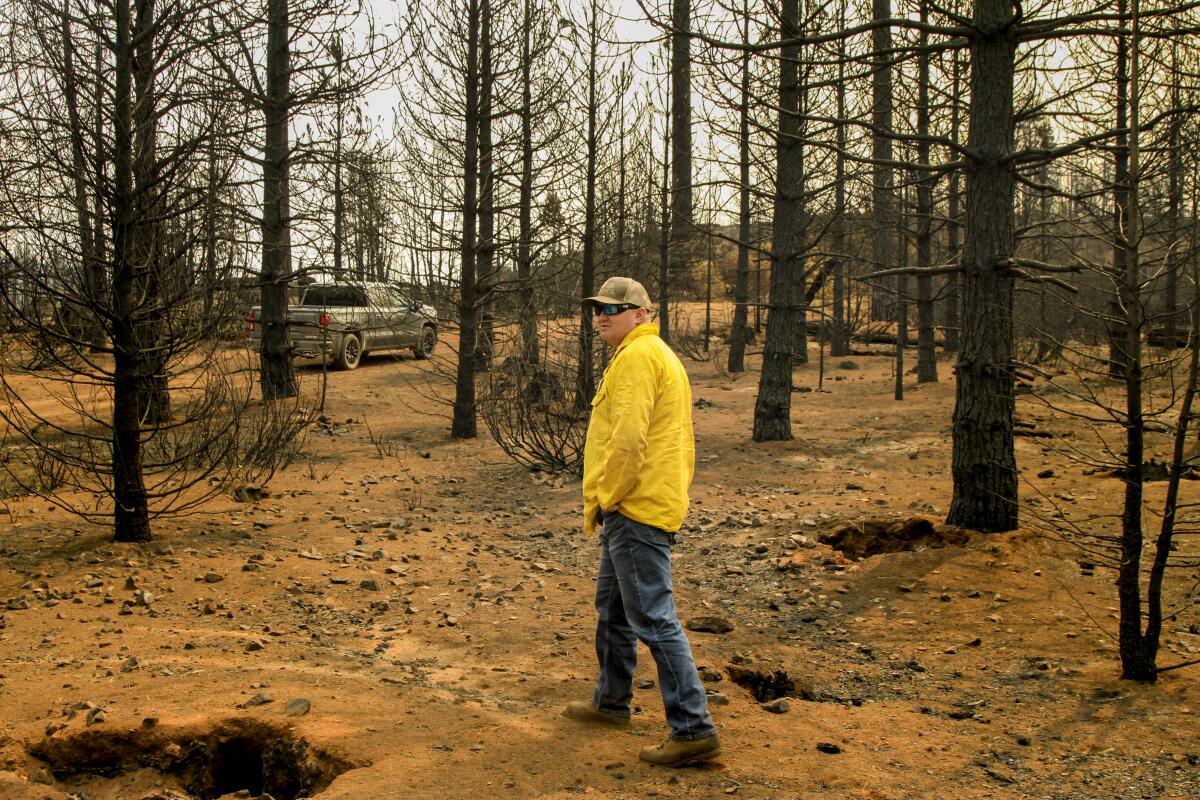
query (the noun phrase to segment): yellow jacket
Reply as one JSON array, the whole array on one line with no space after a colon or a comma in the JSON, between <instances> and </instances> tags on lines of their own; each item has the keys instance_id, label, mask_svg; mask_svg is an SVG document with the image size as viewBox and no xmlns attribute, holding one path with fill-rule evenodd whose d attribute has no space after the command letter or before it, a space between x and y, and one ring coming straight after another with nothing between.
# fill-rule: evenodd
<instances>
[{"instance_id":1,"label":"yellow jacket","mask_svg":"<svg viewBox=\"0 0 1200 800\"><path fill-rule=\"evenodd\" d=\"M694 471L694 444L691 413L691 391L686 371L677 356L657 335L657 325L645 322L629 333L616 350L593 399L585 446L583 485L585 532L594 534L599 510L617 510L635 521L670 532L678 531L688 508L688 491Z\"/></svg>"}]
</instances>

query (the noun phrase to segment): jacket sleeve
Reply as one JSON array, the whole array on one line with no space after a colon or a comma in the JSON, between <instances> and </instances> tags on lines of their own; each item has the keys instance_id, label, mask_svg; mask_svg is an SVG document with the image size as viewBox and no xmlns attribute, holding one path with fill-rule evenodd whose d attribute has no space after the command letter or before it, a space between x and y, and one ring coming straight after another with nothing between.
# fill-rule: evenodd
<instances>
[{"instance_id":1,"label":"jacket sleeve","mask_svg":"<svg viewBox=\"0 0 1200 800\"><path fill-rule=\"evenodd\" d=\"M589 536L594 535L599 525L599 515L600 509L598 504L592 503L585 499L584 510L584 531Z\"/></svg>"},{"instance_id":2,"label":"jacket sleeve","mask_svg":"<svg viewBox=\"0 0 1200 800\"><path fill-rule=\"evenodd\" d=\"M626 362L608 388L611 397L613 428L602 459L604 467L598 483L598 496L600 508L606 511L615 509L635 486L646 454L647 437L657 395L657 389L662 365L639 348L626 353Z\"/></svg>"}]
</instances>

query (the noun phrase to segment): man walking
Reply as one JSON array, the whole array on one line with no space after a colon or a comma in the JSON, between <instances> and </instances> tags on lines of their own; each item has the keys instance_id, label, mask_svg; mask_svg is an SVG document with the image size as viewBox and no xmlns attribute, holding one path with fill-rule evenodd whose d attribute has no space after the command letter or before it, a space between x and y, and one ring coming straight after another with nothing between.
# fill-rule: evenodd
<instances>
[{"instance_id":1,"label":"man walking","mask_svg":"<svg viewBox=\"0 0 1200 800\"><path fill-rule=\"evenodd\" d=\"M629 727L638 639L646 644L655 660L670 733L665 744L642 749L640 759L656 765L681 766L703 762L720 754L721 749L687 638L676 614L671 580L671 545L686 513L694 460L690 386L683 365L648 322L651 301L643 286L630 278L607 279L596 296L581 301L594 312L596 330L614 352L594 397L585 446L583 487L585 531L590 535L600 528L601 556L596 588L598 677L592 701L569 702L563 713L573 720L621 728Z\"/></svg>"}]
</instances>

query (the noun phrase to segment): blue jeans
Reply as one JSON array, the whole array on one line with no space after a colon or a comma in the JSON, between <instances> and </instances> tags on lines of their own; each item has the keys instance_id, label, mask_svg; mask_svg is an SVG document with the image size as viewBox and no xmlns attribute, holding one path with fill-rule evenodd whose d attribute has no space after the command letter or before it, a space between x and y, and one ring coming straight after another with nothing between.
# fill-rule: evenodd
<instances>
[{"instance_id":1,"label":"blue jeans","mask_svg":"<svg viewBox=\"0 0 1200 800\"><path fill-rule=\"evenodd\" d=\"M614 511L605 513L600 535L602 548L596 591L597 624L596 643L599 671L593 702L599 711L617 716L630 717L638 639L646 643L656 663L671 739L681 741L700 740L716 733L687 638L677 617L672 588L670 551L672 536L662 530L638 523Z\"/></svg>"}]
</instances>

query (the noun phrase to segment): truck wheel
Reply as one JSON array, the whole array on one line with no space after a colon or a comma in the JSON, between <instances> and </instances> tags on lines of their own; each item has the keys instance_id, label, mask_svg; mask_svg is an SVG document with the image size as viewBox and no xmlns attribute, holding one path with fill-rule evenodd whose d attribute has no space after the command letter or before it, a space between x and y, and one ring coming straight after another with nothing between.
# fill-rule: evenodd
<instances>
[{"instance_id":1,"label":"truck wheel","mask_svg":"<svg viewBox=\"0 0 1200 800\"><path fill-rule=\"evenodd\" d=\"M413 348L413 353L417 359L422 360L429 358L433 353L436 347L437 341L436 329L427 326L423 328L420 344Z\"/></svg>"},{"instance_id":2,"label":"truck wheel","mask_svg":"<svg viewBox=\"0 0 1200 800\"><path fill-rule=\"evenodd\" d=\"M353 370L359 365L362 354L362 344L359 334L347 333L343 335L341 348L335 359L335 364L339 370Z\"/></svg>"}]
</instances>

